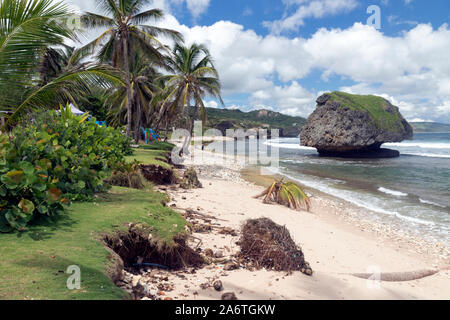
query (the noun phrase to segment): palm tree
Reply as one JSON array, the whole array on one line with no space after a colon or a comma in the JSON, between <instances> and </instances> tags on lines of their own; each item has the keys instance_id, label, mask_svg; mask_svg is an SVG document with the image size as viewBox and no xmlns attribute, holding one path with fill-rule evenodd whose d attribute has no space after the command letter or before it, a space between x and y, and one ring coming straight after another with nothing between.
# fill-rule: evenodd
<instances>
[{"instance_id":1,"label":"palm tree","mask_svg":"<svg viewBox=\"0 0 450 320\"><path fill-rule=\"evenodd\" d=\"M48 48L45 52L42 59L39 71L42 85L44 85L53 80L65 72L81 70L85 70L94 65L92 62L86 61L87 55L84 50L62 44L62 48Z\"/></svg>"},{"instance_id":2,"label":"palm tree","mask_svg":"<svg viewBox=\"0 0 450 320\"><path fill-rule=\"evenodd\" d=\"M24 89L22 88L31 86L34 74L39 63L39 53L44 49L51 45L62 44L65 38L75 37L74 33L61 22L68 17L70 12L66 6L61 3L54 4L52 0L3 0L0 4L0 89L1 93L0 108L5 111L9 111L14 108L18 98L22 97ZM20 92L19 97L15 94L8 94L11 92Z\"/></svg>"},{"instance_id":3,"label":"palm tree","mask_svg":"<svg viewBox=\"0 0 450 320\"><path fill-rule=\"evenodd\" d=\"M80 70L67 70L43 84L39 76L39 70L42 60L42 54L48 47L62 45L66 39L76 40L76 34L65 22L72 14L66 5L49 0L3 0L0 4L0 109L9 111L13 113L8 117L7 126L13 125L26 110L41 108L57 108L59 104L69 101L72 92L87 91L91 85L96 84L107 88L114 83L120 83L120 79L109 70L101 67L93 66ZM20 92L20 95L11 94L11 92Z\"/></svg>"},{"instance_id":4,"label":"palm tree","mask_svg":"<svg viewBox=\"0 0 450 320\"><path fill-rule=\"evenodd\" d=\"M145 25L149 20L157 21L162 19L164 15L161 9L141 10L152 1L149 0L96 0L99 7L107 16L88 12L83 15L82 20L85 26L89 28L107 28L107 30L98 38L85 47L92 50L97 49L101 43L103 45L98 54L100 61L110 61L113 66L121 70L125 73L125 79L127 98L126 102L127 116L127 135L131 137L132 129L132 102L133 96L131 84L130 61L134 56L133 51L138 51L147 55L152 58L155 63L164 64L164 58L159 50L165 46L156 38L161 35L167 36L173 39L182 40L181 34L173 30L157 27L153 25Z\"/></svg>"},{"instance_id":5,"label":"palm tree","mask_svg":"<svg viewBox=\"0 0 450 320\"><path fill-rule=\"evenodd\" d=\"M193 43L189 48L176 43L173 49L172 56L168 58L168 66L173 75L163 76L167 81L165 91L165 99L160 109L159 116L161 122L166 114L175 115L179 109L185 115L186 125L192 136L194 126L194 122L200 112L202 121L206 122L206 109L203 100L206 95L217 98L224 105L221 95L221 85L218 73L213 63L211 55L205 46ZM190 144L191 139L188 136L180 153ZM191 116L191 102L194 101L194 110Z\"/></svg>"},{"instance_id":6,"label":"palm tree","mask_svg":"<svg viewBox=\"0 0 450 320\"><path fill-rule=\"evenodd\" d=\"M151 104L154 94L154 88L153 81L161 75L156 70L151 62L143 57L136 54L136 58L133 59L133 63L130 68L130 78L132 98L132 113L134 125L133 131L134 133L136 144L139 140L142 125L148 127L151 122L150 116L151 114ZM118 126L127 116L127 97L126 86L122 86L109 96L106 103L110 105L109 119L109 123Z\"/></svg>"},{"instance_id":7,"label":"palm tree","mask_svg":"<svg viewBox=\"0 0 450 320\"><path fill-rule=\"evenodd\" d=\"M76 38L74 33L63 21L69 17L71 13L66 5L59 3L55 3L51 0L3 0L0 4L0 69L2 72L0 75L0 82L5 74L13 75L19 80L24 81L28 79L22 75L29 75L30 70L34 70L39 63L39 52L49 46L63 43L66 38Z\"/></svg>"},{"instance_id":8,"label":"palm tree","mask_svg":"<svg viewBox=\"0 0 450 320\"><path fill-rule=\"evenodd\" d=\"M64 75L71 74L81 71L85 71L97 66L91 61L86 61L87 55L86 51L82 49L75 49L75 47L71 47L63 44L61 48L48 48L45 52L43 56L39 71L40 81L40 85L44 86ZM85 88L81 87L77 92L77 87L68 88L64 87L60 87L60 97L67 97L67 100L60 101L62 105L66 105L69 102L77 106L77 101L87 93L91 93L91 87ZM109 67L104 65L103 68L107 69Z\"/></svg>"}]
</instances>

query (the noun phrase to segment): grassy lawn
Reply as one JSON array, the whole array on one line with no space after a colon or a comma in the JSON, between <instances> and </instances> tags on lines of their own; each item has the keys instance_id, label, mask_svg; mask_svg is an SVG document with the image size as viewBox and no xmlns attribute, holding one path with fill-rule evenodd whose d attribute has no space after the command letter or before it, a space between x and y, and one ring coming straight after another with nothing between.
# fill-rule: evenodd
<instances>
[{"instance_id":1,"label":"grassy lawn","mask_svg":"<svg viewBox=\"0 0 450 320\"><path fill-rule=\"evenodd\" d=\"M41 222L21 233L0 234L0 299L103 299L127 299L127 293L116 287L105 274L105 269L108 264L108 252L100 241L102 234L109 234L115 230L124 229L127 223L134 222L153 226L154 235L171 242L174 236L183 230L186 222L179 214L161 205L163 195L149 190L143 191L114 187L110 193L99 197L94 203L74 203L65 214L52 221ZM69 276L65 272L70 265L78 265L81 270L81 290L67 290L66 283ZM139 150L138 155L143 158L151 158L153 154L148 155L140 152L152 150Z\"/></svg>"},{"instance_id":2,"label":"grassy lawn","mask_svg":"<svg viewBox=\"0 0 450 320\"><path fill-rule=\"evenodd\" d=\"M166 153L171 152L174 146L173 144L162 142L154 142L149 145L142 145L137 149L135 151L133 155L126 158L127 161L131 161L136 160L144 164L149 165L159 165L168 168L171 166L157 158L161 158L164 159Z\"/></svg>"}]
</instances>

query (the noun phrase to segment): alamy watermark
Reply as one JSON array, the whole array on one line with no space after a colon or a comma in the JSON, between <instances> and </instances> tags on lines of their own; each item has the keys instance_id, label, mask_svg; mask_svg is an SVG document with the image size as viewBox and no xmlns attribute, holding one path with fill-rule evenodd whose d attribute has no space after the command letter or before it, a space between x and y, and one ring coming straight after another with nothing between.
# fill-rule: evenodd
<instances>
[{"instance_id":1,"label":"alamy watermark","mask_svg":"<svg viewBox=\"0 0 450 320\"><path fill-rule=\"evenodd\" d=\"M367 9L367 14L370 14L369 18L367 20L367 25L372 26L376 29L378 30L381 29L381 8L377 5L370 5Z\"/></svg>"},{"instance_id":2,"label":"alamy watermark","mask_svg":"<svg viewBox=\"0 0 450 320\"><path fill-rule=\"evenodd\" d=\"M380 290L381 288L381 269L379 266L373 265L375 266L369 266L367 269L367 273L371 275L367 280L367 288L369 289L376 290Z\"/></svg>"},{"instance_id":3,"label":"alamy watermark","mask_svg":"<svg viewBox=\"0 0 450 320\"><path fill-rule=\"evenodd\" d=\"M66 273L70 275L67 280L66 284L68 289L71 290L80 290L81 288L81 270L79 266L75 265L72 265L67 268Z\"/></svg>"},{"instance_id":4,"label":"alamy watermark","mask_svg":"<svg viewBox=\"0 0 450 320\"><path fill-rule=\"evenodd\" d=\"M82 19L81 15L75 14L65 16L54 19L51 19L51 21L58 25L65 27L73 31L78 32L83 32L84 30Z\"/></svg>"}]
</instances>

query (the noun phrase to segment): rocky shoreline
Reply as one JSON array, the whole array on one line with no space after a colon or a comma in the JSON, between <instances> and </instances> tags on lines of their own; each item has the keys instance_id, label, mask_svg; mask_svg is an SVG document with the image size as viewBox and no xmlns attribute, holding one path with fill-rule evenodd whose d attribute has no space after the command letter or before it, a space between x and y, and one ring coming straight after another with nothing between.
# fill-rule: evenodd
<instances>
[{"instance_id":1,"label":"rocky shoreline","mask_svg":"<svg viewBox=\"0 0 450 320\"><path fill-rule=\"evenodd\" d=\"M206 258L207 264L202 268L189 268L179 271L173 271L148 267L141 269L125 271L121 287L130 292L135 299L152 300L241 299L270 299L329 298L329 293L319 290L294 287L289 290L290 283L300 281L298 285L317 286L317 282L325 281L324 272L329 275L329 263L334 264L333 272L336 282L345 287L349 283L360 287L360 282L352 277L341 274L345 272L361 272L366 270L363 263L346 258L339 263L332 255L345 250L357 251L353 237L362 237L367 240L358 242L360 247L373 246L381 251L372 253L390 270L415 269L420 265L424 267L439 268L449 263L450 252L448 247L406 234L387 225L379 225L362 220L358 211L362 209L330 196L312 190L313 214L299 213L277 206L264 205L251 199L251 195L262 188L243 179L241 172L246 166L243 158L227 157L223 163L223 155L204 152L204 164L192 162L188 159L185 164L196 168L204 189L186 190L170 187L160 187L161 191L169 194L171 201L168 205L182 214L192 226L192 232L188 245ZM333 242L321 244L331 248L324 255L317 240L305 244L306 233L298 239L306 251L306 259L312 259L313 269L318 269L318 274L309 279L299 273L269 272L265 270L255 270L250 266L240 263L237 257L239 250L239 237L242 221L260 214L268 216L270 211L274 220L281 216L286 217L278 223L283 224L284 219L307 220L299 225L307 229L309 225L320 230L326 225L333 226L331 234L339 234L340 240L329 238ZM450 273L445 271L433 277L408 283L412 292L403 292L405 298L414 298L413 287L421 285L419 281L436 283L436 278L450 280ZM401 289L394 284L386 284L386 291L376 293L364 292L368 299L383 298L390 299L390 290ZM344 289L338 299L359 298L350 288ZM401 257L398 266L391 261L397 254ZM248 204L237 198L237 194L255 204ZM315 236L317 230L308 236ZM221 165L214 164L220 159ZM387 262L382 252L386 252ZM431 293L436 294L430 286ZM341 248L343 242L347 246Z\"/></svg>"}]
</instances>

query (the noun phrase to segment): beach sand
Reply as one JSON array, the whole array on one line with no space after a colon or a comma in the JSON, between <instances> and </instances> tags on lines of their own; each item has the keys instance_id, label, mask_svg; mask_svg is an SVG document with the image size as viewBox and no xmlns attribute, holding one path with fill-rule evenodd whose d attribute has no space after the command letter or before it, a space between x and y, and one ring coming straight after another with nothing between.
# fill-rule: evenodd
<instances>
[{"instance_id":1,"label":"beach sand","mask_svg":"<svg viewBox=\"0 0 450 320\"><path fill-rule=\"evenodd\" d=\"M220 227L229 227L239 231L246 219L266 217L288 228L292 237L302 248L306 259L315 273L310 277L298 272L289 275L285 272L240 269L227 272L225 263L213 263L200 270L194 270L190 273L174 273L152 270L143 273L143 278L150 283L160 283L161 279L171 286L169 292L158 292L159 298L183 300L220 299L224 292L233 292L241 300L301 299L450 299L450 272L444 268L449 265L448 248L390 230L388 226L377 226L358 220L357 209L350 204L312 190L312 212L298 212L279 205L268 205L253 197L263 191L264 187L241 179L242 164L231 160L219 166L215 164L219 155L203 152L203 165L195 164L204 188L192 190L169 190L172 200L172 205L182 212L189 208L204 215L210 215L217 219L206 219L213 227L213 233L195 233L191 245L195 247L201 239L200 247L203 253L209 248L219 257L231 257L239 251L237 243L239 236L219 234ZM356 278L350 273L404 272L436 268L444 269L437 274L423 279L406 282L378 282ZM218 279L222 282L224 289L221 293L210 286ZM259 177L259 184L264 185L264 178ZM247 171L244 176L251 176L258 177Z\"/></svg>"}]
</instances>

